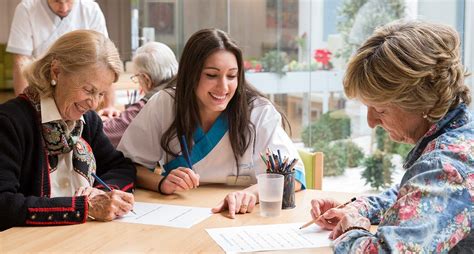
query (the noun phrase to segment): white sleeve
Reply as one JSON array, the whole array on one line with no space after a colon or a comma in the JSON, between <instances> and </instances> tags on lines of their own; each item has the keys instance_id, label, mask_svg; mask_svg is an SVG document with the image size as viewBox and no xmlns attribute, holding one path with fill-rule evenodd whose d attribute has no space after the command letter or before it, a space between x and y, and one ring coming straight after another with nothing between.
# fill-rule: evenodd
<instances>
[{"instance_id":1,"label":"white sleeve","mask_svg":"<svg viewBox=\"0 0 474 254\"><path fill-rule=\"evenodd\" d=\"M169 127L169 124L164 124L163 122L172 117L163 115L166 113L169 114L172 110L172 100L169 94L161 90L152 97L132 121L124 133L117 148L118 150L123 152L125 157L130 158L133 162L144 166L150 169L154 169L161 158L165 153L161 147L160 143L163 132Z\"/></svg>"},{"instance_id":2,"label":"white sleeve","mask_svg":"<svg viewBox=\"0 0 474 254\"><path fill-rule=\"evenodd\" d=\"M108 32L107 30L105 18L103 13L101 10L99 5L95 2L93 2L93 8L91 9L90 18L88 21L90 29L97 31L103 34L108 37Z\"/></svg>"},{"instance_id":3,"label":"white sleeve","mask_svg":"<svg viewBox=\"0 0 474 254\"><path fill-rule=\"evenodd\" d=\"M25 6L20 2L16 8L12 22L7 46L6 51L12 53L19 54L27 56L32 56L33 48L32 28L29 14Z\"/></svg>"},{"instance_id":4,"label":"white sleeve","mask_svg":"<svg viewBox=\"0 0 474 254\"><path fill-rule=\"evenodd\" d=\"M270 148L275 154L279 149L282 157L286 156L292 159L296 158L298 161L294 168L296 169L295 176L296 180L297 180L305 186L304 170L304 166L297 150L292 141L282 126L282 119L280 114L270 102L266 105L255 107L252 112L252 121L255 125L256 132L255 155L259 157L255 159L260 162L256 165L259 167L267 168L266 167L260 158L260 152L265 153L266 148Z\"/></svg>"}]
</instances>

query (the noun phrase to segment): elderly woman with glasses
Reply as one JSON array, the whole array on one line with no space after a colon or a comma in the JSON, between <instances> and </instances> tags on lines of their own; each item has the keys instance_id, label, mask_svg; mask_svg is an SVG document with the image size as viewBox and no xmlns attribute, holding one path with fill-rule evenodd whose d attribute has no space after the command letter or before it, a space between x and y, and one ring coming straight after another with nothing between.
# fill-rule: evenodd
<instances>
[{"instance_id":1,"label":"elderly woman with glasses","mask_svg":"<svg viewBox=\"0 0 474 254\"><path fill-rule=\"evenodd\" d=\"M150 42L137 49L133 62L136 74L131 76L131 80L135 83L139 84L140 88L145 96L135 103L136 91L129 97L129 103L125 107L126 109L117 117L111 118L104 120L104 132L109 138L112 144L116 147L124 133L130 123L149 100L152 95L164 88L175 75L178 68L178 64L175 56L171 49L165 44L157 42Z\"/></svg>"},{"instance_id":2,"label":"elderly woman with glasses","mask_svg":"<svg viewBox=\"0 0 474 254\"><path fill-rule=\"evenodd\" d=\"M84 223L88 218L107 221L126 214L133 208L134 198L129 192L133 190L136 173L134 165L112 146L102 130L102 121L95 111L105 93L117 79L123 67L117 49L111 41L100 33L90 30L78 30L64 35L57 40L45 55L28 66L24 73L29 85L18 97L0 105L0 231L16 226L37 226L62 225ZM103 184L97 183L98 179L103 180Z\"/></svg>"}]
</instances>

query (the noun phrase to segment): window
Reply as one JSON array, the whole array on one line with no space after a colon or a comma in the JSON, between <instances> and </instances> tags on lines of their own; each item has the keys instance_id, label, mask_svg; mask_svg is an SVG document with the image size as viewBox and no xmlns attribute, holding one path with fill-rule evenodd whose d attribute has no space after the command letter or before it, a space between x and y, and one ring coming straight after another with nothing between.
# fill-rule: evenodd
<instances>
[{"instance_id":1,"label":"window","mask_svg":"<svg viewBox=\"0 0 474 254\"><path fill-rule=\"evenodd\" d=\"M134 6L138 11L138 33L142 41L154 40L169 44L178 56L190 35L201 28L215 27L229 32L244 51L246 78L280 107L286 114L292 126L291 138L309 148L329 149L318 147L322 143L331 143L333 139L350 139L360 146L366 154L376 148L374 134L367 125L365 107L358 102L346 100L343 93L342 82L344 67L350 55L373 31L375 27L399 18L414 18L452 25L460 32L463 45L472 45L472 36L474 29L472 22L474 9L472 1L457 0L453 1L407 0L313 0L228 0L224 1L208 0L139 0ZM466 66L471 68L474 57L471 47L464 48ZM325 127L315 123L327 117L329 112L331 118L338 119L335 129L329 122ZM328 135L321 135L325 131L329 131ZM336 175L341 172L332 172Z\"/></svg>"}]
</instances>

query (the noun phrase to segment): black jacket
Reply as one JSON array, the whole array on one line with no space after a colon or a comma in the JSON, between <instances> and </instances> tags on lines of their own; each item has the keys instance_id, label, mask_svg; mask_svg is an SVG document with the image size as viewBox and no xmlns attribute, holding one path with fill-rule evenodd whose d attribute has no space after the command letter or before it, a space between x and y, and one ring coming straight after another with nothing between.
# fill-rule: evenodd
<instances>
[{"instance_id":1,"label":"black jacket","mask_svg":"<svg viewBox=\"0 0 474 254\"><path fill-rule=\"evenodd\" d=\"M46 154L43 148L41 130L38 122L37 115L30 102L20 97L18 97L0 105L0 230L4 230L14 226L31 225L58 225L82 223L86 221L88 206L86 196L70 197L60 197L50 198L50 180ZM89 111L84 116L85 123L81 137L88 142L94 154L97 166L96 174L112 187L130 192L133 190L136 177L136 169L130 160L124 157L122 153L115 149L103 132L101 119L95 112Z\"/></svg>"}]
</instances>

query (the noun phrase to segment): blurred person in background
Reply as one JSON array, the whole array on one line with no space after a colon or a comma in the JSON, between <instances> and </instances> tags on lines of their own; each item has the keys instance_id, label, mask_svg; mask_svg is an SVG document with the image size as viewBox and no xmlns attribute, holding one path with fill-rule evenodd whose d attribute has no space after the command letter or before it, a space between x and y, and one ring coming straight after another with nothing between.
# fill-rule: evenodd
<instances>
[{"instance_id":1,"label":"blurred person in background","mask_svg":"<svg viewBox=\"0 0 474 254\"><path fill-rule=\"evenodd\" d=\"M57 39L65 33L79 29L89 29L97 31L108 37L105 19L103 14L98 4L92 0L22 0L16 7L12 22L6 51L13 54L13 84L15 95L19 95L28 85L27 80L22 75L22 68L33 60L40 58ZM118 115L119 111L114 108L114 89L111 87L106 96L104 102L105 107L100 113L110 117Z\"/></svg>"},{"instance_id":2,"label":"blurred person in background","mask_svg":"<svg viewBox=\"0 0 474 254\"><path fill-rule=\"evenodd\" d=\"M171 49L165 44L157 42L149 42L138 48L132 60L135 72L131 78L133 82L139 84L141 91L145 94L143 98L136 102L131 101L131 97L129 98L130 104L125 105L125 110L118 116L104 119L104 132L109 138L112 144L116 147L120 141L123 134L130 123L153 95L165 87L168 82L174 77L178 69L178 65L176 57Z\"/></svg>"}]
</instances>

